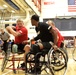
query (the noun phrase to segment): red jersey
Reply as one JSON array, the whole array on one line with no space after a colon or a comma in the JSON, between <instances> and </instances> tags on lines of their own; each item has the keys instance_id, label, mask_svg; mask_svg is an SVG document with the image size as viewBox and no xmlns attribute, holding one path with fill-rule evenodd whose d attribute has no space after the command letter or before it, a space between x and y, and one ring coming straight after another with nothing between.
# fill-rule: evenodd
<instances>
[{"instance_id":1,"label":"red jersey","mask_svg":"<svg viewBox=\"0 0 76 75\"><path fill-rule=\"evenodd\" d=\"M22 35L20 36L15 37L15 43L18 44L22 43L23 41L28 40L28 32L26 28L24 26L20 28L17 26L16 27L16 31L20 33Z\"/></svg>"},{"instance_id":2,"label":"red jersey","mask_svg":"<svg viewBox=\"0 0 76 75\"><path fill-rule=\"evenodd\" d=\"M61 35L60 31L56 28L54 28L57 32L58 39L57 46L60 47L62 41L64 41L64 37Z\"/></svg>"}]
</instances>

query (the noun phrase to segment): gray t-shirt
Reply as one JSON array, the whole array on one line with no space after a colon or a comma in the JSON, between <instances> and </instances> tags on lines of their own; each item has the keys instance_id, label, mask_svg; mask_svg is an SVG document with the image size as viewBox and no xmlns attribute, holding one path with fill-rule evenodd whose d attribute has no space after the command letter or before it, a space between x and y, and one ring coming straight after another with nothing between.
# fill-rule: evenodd
<instances>
[{"instance_id":1,"label":"gray t-shirt","mask_svg":"<svg viewBox=\"0 0 76 75\"><path fill-rule=\"evenodd\" d=\"M0 38L4 41L8 40L10 36L7 32L2 33L0 34Z\"/></svg>"}]
</instances>

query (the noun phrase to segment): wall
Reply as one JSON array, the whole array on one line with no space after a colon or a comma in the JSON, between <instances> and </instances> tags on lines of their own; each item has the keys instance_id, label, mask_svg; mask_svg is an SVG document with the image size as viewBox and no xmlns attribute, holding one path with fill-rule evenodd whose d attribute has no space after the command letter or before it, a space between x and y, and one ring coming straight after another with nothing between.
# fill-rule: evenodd
<instances>
[{"instance_id":1,"label":"wall","mask_svg":"<svg viewBox=\"0 0 76 75\"><path fill-rule=\"evenodd\" d=\"M58 16L69 16L76 15L76 12L68 12L68 0L41 0L42 6L41 7L42 11L41 9L42 15L42 17L45 18L54 18ZM71 1L73 2L74 0Z\"/></svg>"}]
</instances>

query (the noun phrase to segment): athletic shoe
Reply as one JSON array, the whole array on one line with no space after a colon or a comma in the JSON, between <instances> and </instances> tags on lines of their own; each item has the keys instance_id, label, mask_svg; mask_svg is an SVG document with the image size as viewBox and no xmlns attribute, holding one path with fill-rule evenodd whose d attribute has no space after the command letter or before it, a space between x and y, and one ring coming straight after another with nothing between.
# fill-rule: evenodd
<instances>
[{"instance_id":1,"label":"athletic shoe","mask_svg":"<svg viewBox=\"0 0 76 75\"><path fill-rule=\"evenodd\" d=\"M23 62L20 67L22 70L25 70L25 63Z\"/></svg>"}]
</instances>

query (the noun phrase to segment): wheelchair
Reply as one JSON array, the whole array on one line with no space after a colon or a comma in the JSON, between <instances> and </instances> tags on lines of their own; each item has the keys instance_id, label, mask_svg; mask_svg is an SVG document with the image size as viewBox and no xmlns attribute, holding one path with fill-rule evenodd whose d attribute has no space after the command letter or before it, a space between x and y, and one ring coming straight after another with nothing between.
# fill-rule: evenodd
<instances>
[{"instance_id":1,"label":"wheelchair","mask_svg":"<svg viewBox=\"0 0 76 75\"><path fill-rule=\"evenodd\" d=\"M3 72L5 69L9 69L13 70L14 73L16 73L16 69L17 70L23 69L19 67L20 61L23 61L23 57L21 57L21 56L17 58L15 57L21 55L19 54L18 53L18 46L15 44L12 45L12 49L11 51L11 46L8 46L8 50L7 51L4 55L4 57L2 63L1 71ZM12 61L12 62L7 68L7 65L8 61ZM17 68L15 66L15 61L19 61L18 62ZM12 56L9 55L12 53ZM11 59L9 58L12 57ZM23 53L23 52L22 51L22 53Z\"/></svg>"},{"instance_id":2,"label":"wheelchair","mask_svg":"<svg viewBox=\"0 0 76 75\"><path fill-rule=\"evenodd\" d=\"M9 43L8 48L6 52L4 52L4 57L2 63L1 71L3 72L6 67L6 66L8 62L9 56L10 58L11 48L11 43Z\"/></svg>"},{"instance_id":3,"label":"wheelchair","mask_svg":"<svg viewBox=\"0 0 76 75\"><path fill-rule=\"evenodd\" d=\"M26 55L26 59L25 59L26 61L25 65L26 63L26 69L25 70L26 74L31 73L36 74L34 75L41 74L42 74L42 70L43 71L47 72L45 73L51 75L55 75L55 73L63 70L62 74L60 75L64 75L66 72L67 68L68 56L66 51L65 48L59 48L56 50L55 51L52 47L49 51L48 53L48 51L44 49L40 52L36 53L36 54L31 51ZM40 70L36 68L39 67L40 69Z\"/></svg>"}]
</instances>

